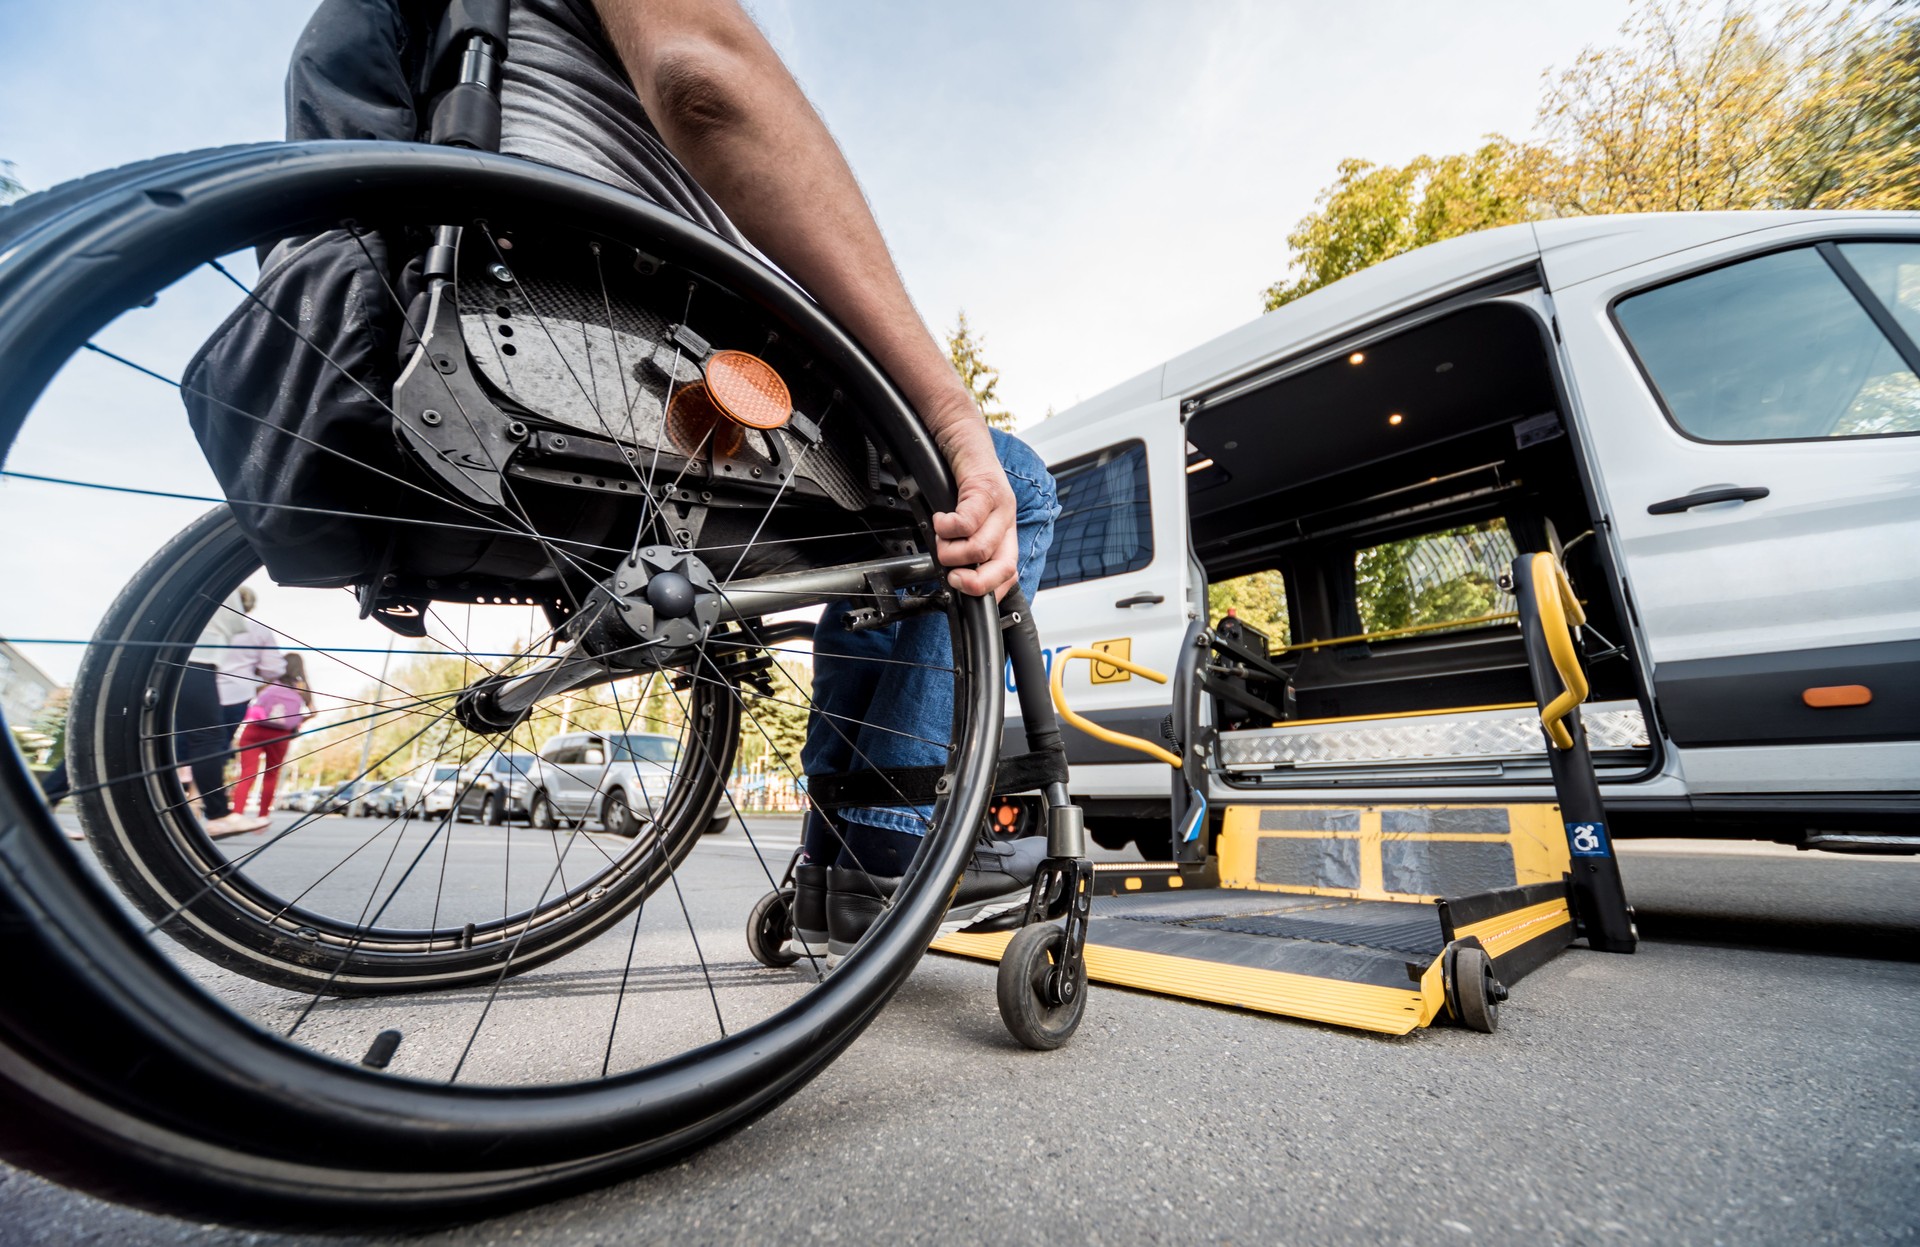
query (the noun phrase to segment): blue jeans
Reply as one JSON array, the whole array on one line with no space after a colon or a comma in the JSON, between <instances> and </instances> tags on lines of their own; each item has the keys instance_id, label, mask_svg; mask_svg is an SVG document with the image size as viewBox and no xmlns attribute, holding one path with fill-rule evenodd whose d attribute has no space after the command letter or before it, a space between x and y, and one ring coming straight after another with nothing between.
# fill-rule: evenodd
<instances>
[{"instance_id":1,"label":"blue jeans","mask_svg":"<svg viewBox=\"0 0 1920 1247\"><path fill-rule=\"evenodd\" d=\"M841 601L827 606L814 632L814 684L802 765L808 776L872 769L892 769L944 764L948 758L954 715L953 651L946 613L932 610L881 628L850 633L843 625L852 606ZM1036 594L1059 511L1054 483L1039 455L1015 436L991 429L993 442L1016 502L1018 581L1029 600ZM902 806L889 808L857 807L836 812L835 819L918 836L927 832L933 807ZM822 860L820 814L809 815L807 834L810 857Z\"/></svg>"}]
</instances>

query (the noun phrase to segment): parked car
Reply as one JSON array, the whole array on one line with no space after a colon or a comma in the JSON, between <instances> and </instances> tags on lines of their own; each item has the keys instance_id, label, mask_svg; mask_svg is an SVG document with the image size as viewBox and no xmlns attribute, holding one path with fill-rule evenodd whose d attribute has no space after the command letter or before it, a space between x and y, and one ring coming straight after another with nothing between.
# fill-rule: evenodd
<instances>
[{"instance_id":1,"label":"parked car","mask_svg":"<svg viewBox=\"0 0 1920 1247\"><path fill-rule=\"evenodd\" d=\"M367 780L350 780L318 791L310 810L317 813L346 813L355 799L372 786Z\"/></svg>"},{"instance_id":2,"label":"parked car","mask_svg":"<svg viewBox=\"0 0 1920 1247\"><path fill-rule=\"evenodd\" d=\"M358 812L365 817L391 818L400 815L406 802L406 797L401 780L369 780L358 802Z\"/></svg>"},{"instance_id":3,"label":"parked car","mask_svg":"<svg viewBox=\"0 0 1920 1247\"><path fill-rule=\"evenodd\" d=\"M449 812L460 789L459 780L462 767L454 763L433 763L419 771L411 782L415 787L407 806L409 814L427 817L443 815Z\"/></svg>"},{"instance_id":4,"label":"parked car","mask_svg":"<svg viewBox=\"0 0 1920 1247\"><path fill-rule=\"evenodd\" d=\"M536 761L535 755L526 753L485 752L462 768L455 781L456 822L474 818L488 825L501 825L511 818L528 816L534 784L531 777Z\"/></svg>"},{"instance_id":5,"label":"parked car","mask_svg":"<svg viewBox=\"0 0 1920 1247\"><path fill-rule=\"evenodd\" d=\"M535 767L529 814L536 828L597 819L607 831L626 836L635 836L665 802L682 746L675 736L652 733L603 733L581 732L555 736L542 747ZM723 791L702 834L717 834L728 824L731 808Z\"/></svg>"}]
</instances>

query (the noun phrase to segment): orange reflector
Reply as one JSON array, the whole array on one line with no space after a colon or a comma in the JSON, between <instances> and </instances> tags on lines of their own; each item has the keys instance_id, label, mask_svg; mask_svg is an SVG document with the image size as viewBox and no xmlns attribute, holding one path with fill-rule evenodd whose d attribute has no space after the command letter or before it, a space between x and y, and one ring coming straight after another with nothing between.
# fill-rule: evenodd
<instances>
[{"instance_id":1,"label":"orange reflector","mask_svg":"<svg viewBox=\"0 0 1920 1247\"><path fill-rule=\"evenodd\" d=\"M1872 701L1871 689L1863 685L1838 685L1806 688L1802 695L1805 705L1815 708L1834 708L1866 705Z\"/></svg>"},{"instance_id":2,"label":"orange reflector","mask_svg":"<svg viewBox=\"0 0 1920 1247\"><path fill-rule=\"evenodd\" d=\"M670 441L684 454L690 457L700 454L705 446L710 456L730 457L739 454L745 439L741 426L729 421L714 401L706 385L696 382L682 387L674 395L668 407L666 424Z\"/></svg>"},{"instance_id":3,"label":"orange reflector","mask_svg":"<svg viewBox=\"0 0 1920 1247\"><path fill-rule=\"evenodd\" d=\"M706 385L719 409L738 424L762 430L779 428L788 422L792 414L792 400L787 386L775 370L763 360L742 351L724 350L713 354L705 364Z\"/></svg>"}]
</instances>

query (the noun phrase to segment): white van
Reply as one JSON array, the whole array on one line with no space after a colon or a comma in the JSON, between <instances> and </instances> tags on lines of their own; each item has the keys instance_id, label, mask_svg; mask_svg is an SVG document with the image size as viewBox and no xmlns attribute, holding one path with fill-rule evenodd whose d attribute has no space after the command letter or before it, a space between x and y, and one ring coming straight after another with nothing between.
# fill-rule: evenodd
<instances>
[{"instance_id":1,"label":"white van","mask_svg":"<svg viewBox=\"0 0 1920 1247\"><path fill-rule=\"evenodd\" d=\"M1920 811L1920 213L1777 212L1613 216L1510 226L1422 248L1309 295L1024 431L1058 478L1063 509L1034 612L1050 655L1089 645L1165 672L1203 662L1200 718L1214 810L1236 797L1295 802L1550 800L1553 795L1512 599L1500 582L1516 552L1559 553L1589 616L1584 641L1594 689L1584 715L1610 819L1619 834L1759 834L1840 848L1862 833L1915 837ZM1169 768L1069 730L1073 792L1100 841L1166 853ZM1078 661L1064 677L1067 704L1108 729L1163 743L1167 688Z\"/></svg>"}]
</instances>

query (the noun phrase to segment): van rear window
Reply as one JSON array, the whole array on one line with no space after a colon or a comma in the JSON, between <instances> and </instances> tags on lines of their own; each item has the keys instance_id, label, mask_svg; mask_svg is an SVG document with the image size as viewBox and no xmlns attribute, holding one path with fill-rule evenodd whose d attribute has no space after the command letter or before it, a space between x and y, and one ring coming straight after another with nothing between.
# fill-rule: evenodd
<instances>
[{"instance_id":1,"label":"van rear window","mask_svg":"<svg viewBox=\"0 0 1920 1247\"><path fill-rule=\"evenodd\" d=\"M1505 520L1497 518L1470 525L1462 525L1361 549L1355 553L1355 594L1362 631L1369 634L1419 626L1442 632L1447 625L1480 626L1493 622L1484 617L1512 613L1516 608L1512 595L1499 588L1498 578L1509 570L1517 552Z\"/></svg>"},{"instance_id":2,"label":"van rear window","mask_svg":"<svg viewBox=\"0 0 1920 1247\"><path fill-rule=\"evenodd\" d=\"M1040 586L1042 591L1095 579L1136 571L1149 565L1153 557L1151 513L1145 445L1139 441L1130 441L1051 469L1062 514L1057 519Z\"/></svg>"}]
</instances>

